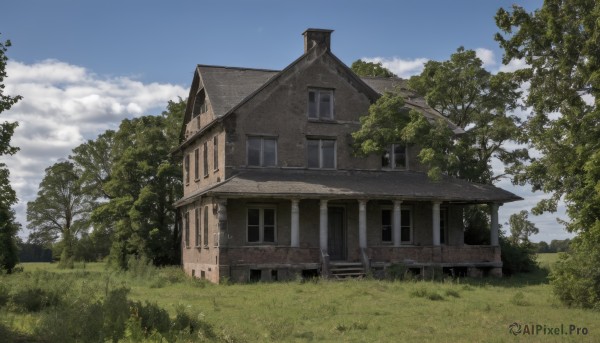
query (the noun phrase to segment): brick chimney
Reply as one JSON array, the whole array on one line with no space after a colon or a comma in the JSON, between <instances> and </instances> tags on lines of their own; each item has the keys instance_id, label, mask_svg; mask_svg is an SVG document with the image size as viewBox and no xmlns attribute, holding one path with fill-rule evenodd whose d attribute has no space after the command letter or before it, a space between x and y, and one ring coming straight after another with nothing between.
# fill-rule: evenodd
<instances>
[{"instance_id":1,"label":"brick chimney","mask_svg":"<svg viewBox=\"0 0 600 343\"><path fill-rule=\"evenodd\" d=\"M308 28L303 34L304 36L304 51L305 53L309 50L315 46L328 50L330 50L331 32L332 34L333 30Z\"/></svg>"}]
</instances>

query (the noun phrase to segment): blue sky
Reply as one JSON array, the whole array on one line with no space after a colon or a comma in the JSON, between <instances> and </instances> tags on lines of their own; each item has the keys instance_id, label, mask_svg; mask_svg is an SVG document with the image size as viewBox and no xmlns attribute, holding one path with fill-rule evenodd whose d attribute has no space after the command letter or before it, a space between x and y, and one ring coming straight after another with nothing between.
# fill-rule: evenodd
<instances>
[{"instance_id":1,"label":"blue sky","mask_svg":"<svg viewBox=\"0 0 600 343\"><path fill-rule=\"evenodd\" d=\"M512 68L501 65L502 52L492 38L497 31L493 18L498 8L518 4L531 11L540 6L542 1L381 1L197 1L115 0L93 1L59 0L4 0L1 6L0 39L10 39L7 92L25 96L19 104L1 115L0 119L21 122L12 142L22 149L15 157L4 158L11 169L11 179L20 199L16 208L18 220L26 226L25 216L26 202L34 199L45 168L68 155L71 149L109 128L115 128L123 118L160 113L170 98L186 97L196 63L274 69L282 69L303 53L302 32L309 27L333 29L332 51L348 65L360 58L379 61L403 78L420 72L423 62L430 60L446 60L460 46L477 51L485 66L492 72ZM500 185L524 197L526 201L502 206L500 213L501 222L507 221L509 214L529 208L544 195L528 193L528 187L517 189L504 180ZM555 220L561 213L532 218L542 232L534 240L562 239L569 236ZM26 237L28 231L22 230L21 236Z\"/></svg>"}]
</instances>

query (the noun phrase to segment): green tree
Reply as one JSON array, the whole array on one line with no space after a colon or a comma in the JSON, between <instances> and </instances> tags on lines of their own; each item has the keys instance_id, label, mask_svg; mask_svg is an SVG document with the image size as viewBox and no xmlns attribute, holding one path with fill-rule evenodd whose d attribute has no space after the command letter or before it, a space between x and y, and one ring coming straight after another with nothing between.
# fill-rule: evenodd
<instances>
[{"instance_id":1,"label":"green tree","mask_svg":"<svg viewBox=\"0 0 600 343\"><path fill-rule=\"evenodd\" d=\"M527 210L523 210L518 213L512 214L509 219L508 223L510 227L511 237L510 235L511 240L515 243L529 243L529 236L539 233L539 229L535 226L535 224L528 220L528 214L529 214Z\"/></svg>"},{"instance_id":2,"label":"green tree","mask_svg":"<svg viewBox=\"0 0 600 343\"><path fill-rule=\"evenodd\" d=\"M574 306L591 307L600 307L600 185L600 113L599 106L600 93L600 2L592 0L546 0L541 8L530 14L518 6L513 6L511 10L500 9L495 16L496 23L502 32L495 37L504 51L503 62L508 63L515 59L525 61L526 67L516 72L521 81L531 85L524 104L532 107L533 111L525 126L529 145L541 152L541 156L532 160L530 164L521 167L514 181L520 184L530 183L534 191L542 191L550 195L548 199L541 200L531 211L535 214L556 211L558 200L564 200L570 221L565 223L567 230L579 234L570 244L571 252L565 256L553 271L553 283L555 291L563 302Z\"/></svg>"},{"instance_id":3,"label":"green tree","mask_svg":"<svg viewBox=\"0 0 600 343\"><path fill-rule=\"evenodd\" d=\"M110 180L111 168L113 160L112 149L115 133L113 130L107 130L94 140L90 140L73 149L72 153L68 158L74 162L75 168L81 173L80 182L84 191L95 199L104 199L111 198L104 188L106 183Z\"/></svg>"},{"instance_id":4,"label":"green tree","mask_svg":"<svg viewBox=\"0 0 600 343\"><path fill-rule=\"evenodd\" d=\"M103 186L109 200L94 210L93 217L94 223L112 228L111 263L125 269L130 256L146 256L158 265L176 263L179 256L178 249L179 235L175 220L175 210L172 205L182 195L180 160L168 155L179 143L179 131L185 108L185 101L180 99L179 102L169 102L167 109L161 116L146 116L130 120L123 120L113 139L112 154L113 159L110 170L110 178Z\"/></svg>"},{"instance_id":5,"label":"green tree","mask_svg":"<svg viewBox=\"0 0 600 343\"><path fill-rule=\"evenodd\" d=\"M67 161L57 163L45 170L45 176L39 186L37 198L27 204L27 213L28 227L31 231L30 236L30 241L47 246L60 238L62 246L61 260L61 266L67 266L71 263L74 249L74 243L78 234L88 229L89 215L92 209L91 197L83 192L80 186L79 177L75 170L73 163Z\"/></svg>"},{"instance_id":6,"label":"green tree","mask_svg":"<svg viewBox=\"0 0 600 343\"><path fill-rule=\"evenodd\" d=\"M390 78L396 75L388 69L382 66L381 62L376 63L372 62L366 62L360 59L353 62L351 66L353 72L360 76L375 77L383 77Z\"/></svg>"},{"instance_id":7,"label":"green tree","mask_svg":"<svg viewBox=\"0 0 600 343\"><path fill-rule=\"evenodd\" d=\"M17 233L21 226L15 222L15 216L12 207L17 201L16 194L10 184L9 177L10 173L5 163L0 162L0 271L4 270L11 273L18 260ZM7 76L6 69L6 65L8 61L6 54L7 48L11 46L10 39L4 42L0 41L0 113L8 110L21 99L21 96L12 96L4 94L5 85L4 80ZM0 156L7 155L13 155L19 150L17 147L11 146L10 142L18 122L0 122Z\"/></svg>"},{"instance_id":8,"label":"green tree","mask_svg":"<svg viewBox=\"0 0 600 343\"><path fill-rule=\"evenodd\" d=\"M494 175L491 166L491 158L496 158L509 168L519 165L528 158L527 149L508 149L506 143L523 141L519 118L511 113L517 108L521 93L518 89L519 84L513 80L510 74L500 72L494 75L483 68L482 63L473 50L466 50L460 46L447 62L430 61L426 63L423 72L409 80L409 86L423 96L429 105L465 131L456 141L453 147L453 152L456 162L451 167L450 174L475 182L490 184L505 176L506 173Z\"/></svg>"}]
</instances>

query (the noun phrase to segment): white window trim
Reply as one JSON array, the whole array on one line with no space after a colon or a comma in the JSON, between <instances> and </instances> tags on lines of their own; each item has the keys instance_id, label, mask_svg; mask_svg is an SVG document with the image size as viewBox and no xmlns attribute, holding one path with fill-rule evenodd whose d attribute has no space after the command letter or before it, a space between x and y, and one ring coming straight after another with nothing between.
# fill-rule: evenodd
<instances>
[{"instance_id":1,"label":"white window trim","mask_svg":"<svg viewBox=\"0 0 600 343\"><path fill-rule=\"evenodd\" d=\"M278 166L278 141L277 137L271 136L249 135L246 140L246 166L254 168L272 168ZM275 140L275 164L271 166L264 166L264 140ZM260 145L260 150L259 159L260 157L259 165L251 165L249 162L249 139L260 139L261 144Z\"/></svg>"},{"instance_id":2,"label":"white window trim","mask_svg":"<svg viewBox=\"0 0 600 343\"><path fill-rule=\"evenodd\" d=\"M413 208L409 204L405 206L401 206L400 211L408 211L410 214L410 241L401 241L400 245L413 245L414 239L414 231ZM393 206L381 206L380 214L384 210L389 210L392 217L391 219L392 241L390 242L384 241L380 239L381 243L387 245L393 242L394 237L393 236ZM402 224L400 227L400 235L402 232ZM382 229L382 225L380 225L380 229Z\"/></svg>"},{"instance_id":3,"label":"white window trim","mask_svg":"<svg viewBox=\"0 0 600 343\"><path fill-rule=\"evenodd\" d=\"M307 105L307 116L309 120L320 121L333 121L335 117L334 108L335 101L334 90L325 88L309 88L307 93L315 92L316 113L316 117L311 117L309 107L310 99ZM330 94L330 109L331 117L329 118L322 117L320 113L320 105L319 107L320 102L321 92L326 92Z\"/></svg>"},{"instance_id":4,"label":"white window trim","mask_svg":"<svg viewBox=\"0 0 600 343\"><path fill-rule=\"evenodd\" d=\"M276 206L266 205L268 206L260 205L253 206L246 206L246 243L252 245L258 245L262 244L267 245L272 245L277 244L277 213ZM248 231L249 222L248 219L248 210L255 209L261 210L259 212L259 240L254 242L249 242ZM272 209L274 212L274 242L264 242L264 209Z\"/></svg>"},{"instance_id":5,"label":"white window trim","mask_svg":"<svg viewBox=\"0 0 600 343\"><path fill-rule=\"evenodd\" d=\"M311 169L315 169L336 170L337 168L337 140L335 139L323 138L307 138L306 149L307 156L306 160L307 164L307 168ZM334 151L333 164L334 164L333 168L324 168L323 165L323 153L322 142L325 141L333 141L334 143L334 148L333 146ZM318 144L319 160L319 166L317 167L309 167L308 164L308 141L318 141L319 145Z\"/></svg>"},{"instance_id":6,"label":"white window trim","mask_svg":"<svg viewBox=\"0 0 600 343\"><path fill-rule=\"evenodd\" d=\"M408 145L404 145L405 151L405 160L404 162L405 166L403 167L396 167L396 159L395 154L394 147L402 144L391 144L388 148L390 152L390 166L384 167L382 165L382 169L391 170L409 170Z\"/></svg>"}]
</instances>

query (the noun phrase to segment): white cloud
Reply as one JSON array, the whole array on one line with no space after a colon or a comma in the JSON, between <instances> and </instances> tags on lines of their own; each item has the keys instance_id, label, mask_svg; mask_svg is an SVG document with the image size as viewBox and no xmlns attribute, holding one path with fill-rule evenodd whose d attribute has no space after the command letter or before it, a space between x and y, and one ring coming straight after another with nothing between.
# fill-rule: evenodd
<instances>
[{"instance_id":1,"label":"white cloud","mask_svg":"<svg viewBox=\"0 0 600 343\"><path fill-rule=\"evenodd\" d=\"M523 69L528 67L528 65L524 59L512 59L507 65L503 64L499 69L500 72L513 72L517 70Z\"/></svg>"},{"instance_id":2,"label":"white cloud","mask_svg":"<svg viewBox=\"0 0 600 343\"><path fill-rule=\"evenodd\" d=\"M382 66L388 69L398 76L405 79L411 76L416 75L421 73L424 67L424 64L429 60L425 58L417 58L412 60L408 60L402 59L395 57L391 58L381 57L367 57L361 59L366 62L377 63L382 63Z\"/></svg>"},{"instance_id":3,"label":"white cloud","mask_svg":"<svg viewBox=\"0 0 600 343\"><path fill-rule=\"evenodd\" d=\"M493 51L485 48L477 48L476 50L475 48L476 55L478 58L482 60L484 68L488 68L496 65L496 61L495 56Z\"/></svg>"},{"instance_id":4,"label":"white cloud","mask_svg":"<svg viewBox=\"0 0 600 343\"><path fill-rule=\"evenodd\" d=\"M3 157L11 173L11 183L21 201L14 207L17 214L17 220L26 226L25 212L27 202L35 198L38 186L44 174L44 169L70 154L71 150L88 139L93 139L106 130L117 128L122 119L135 117L145 114L158 114L165 108L168 100L175 100L178 96L185 97L187 90L178 85L154 83L146 84L127 77L108 78L97 75L82 67L55 60L46 60L33 64L27 64L9 60L6 70L8 75L5 80L6 94L22 95L23 99L8 111L2 113L2 120L20 122L11 142L22 149L14 156ZM23 230L20 235L24 237L28 234Z\"/></svg>"}]
</instances>

